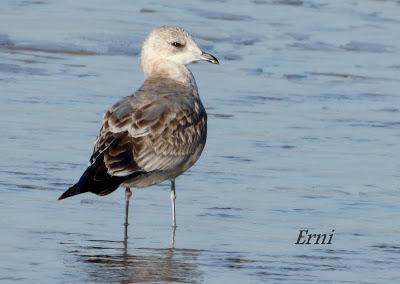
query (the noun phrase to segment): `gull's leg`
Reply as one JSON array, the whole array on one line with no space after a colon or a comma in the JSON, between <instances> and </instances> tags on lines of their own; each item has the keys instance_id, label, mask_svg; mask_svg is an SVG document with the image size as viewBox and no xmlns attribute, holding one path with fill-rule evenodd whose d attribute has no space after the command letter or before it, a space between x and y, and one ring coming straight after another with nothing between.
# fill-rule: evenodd
<instances>
[{"instance_id":1,"label":"gull's leg","mask_svg":"<svg viewBox=\"0 0 400 284\"><path fill-rule=\"evenodd\" d=\"M131 189L127 187L125 193L126 204L125 207L125 221L124 225L125 229L125 240L127 240L127 228L129 224L128 222L129 208L129 201L132 195Z\"/></svg>"},{"instance_id":2,"label":"gull's leg","mask_svg":"<svg viewBox=\"0 0 400 284\"><path fill-rule=\"evenodd\" d=\"M172 225L175 229L176 225L176 215L175 202L176 198L175 183L175 179L174 179L172 180L171 181L171 187L170 196L172 207Z\"/></svg>"},{"instance_id":3,"label":"gull's leg","mask_svg":"<svg viewBox=\"0 0 400 284\"><path fill-rule=\"evenodd\" d=\"M125 195L126 200L125 213L125 221L124 225L128 226L129 225L128 221L129 205L129 201L132 195L132 193L130 189L131 188L126 188Z\"/></svg>"},{"instance_id":4,"label":"gull's leg","mask_svg":"<svg viewBox=\"0 0 400 284\"><path fill-rule=\"evenodd\" d=\"M175 240L176 226L172 228L171 241L171 247L172 249L175 248Z\"/></svg>"}]
</instances>

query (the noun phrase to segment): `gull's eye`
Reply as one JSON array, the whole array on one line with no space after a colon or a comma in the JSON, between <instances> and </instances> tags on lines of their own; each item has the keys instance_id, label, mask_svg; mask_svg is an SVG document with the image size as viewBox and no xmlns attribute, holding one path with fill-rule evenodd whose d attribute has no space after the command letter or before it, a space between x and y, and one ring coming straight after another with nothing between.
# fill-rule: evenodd
<instances>
[{"instance_id":1,"label":"gull's eye","mask_svg":"<svg viewBox=\"0 0 400 284\"><path fill-rule=\"evenodd\" d=\"M177 42L173 42L172 45L175 47L182 47L183 45L181 43Z\"/></svg>"}]
</instances>

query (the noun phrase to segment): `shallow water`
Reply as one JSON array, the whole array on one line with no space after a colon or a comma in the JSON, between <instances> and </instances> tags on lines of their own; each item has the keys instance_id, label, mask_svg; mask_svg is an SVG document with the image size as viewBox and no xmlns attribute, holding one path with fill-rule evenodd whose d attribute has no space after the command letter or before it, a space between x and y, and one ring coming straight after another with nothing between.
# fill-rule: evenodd
<instances>
[{"instance_id":1,"label":"shallow water","mask_svg":"<svg viewBox=\"0 0 400 284\"><path fill-rule=\"evenodd\" d=\"M19 1L8 0L0 6L0 163L0 282L5 283L200 283L397 283L400 275L400 230L397 220L400 204L399 184L400 84L400 1L356 0L343 1L280 0L175 2L175 4L140 1ZM123 240L124 191L120 190L106 197L85 194L60 202L55 201L59 195L78 178L86 166L103 113L118 99L133 92L142 81L138 55L143 38L150 29L161 24L179 24L192 33L202 47L219 58L222 65L194 64L191 68L196 77L202 98L209 114L209 131L207 145L200 161L187 173L177 180L177 222L175 248L171 247L169 188L168 183L134 192L131 210L128 243ZM299 229L306 228L315 233L328 233L336 229L332 245L295 245Z\"/></svg>"}]
</instances>

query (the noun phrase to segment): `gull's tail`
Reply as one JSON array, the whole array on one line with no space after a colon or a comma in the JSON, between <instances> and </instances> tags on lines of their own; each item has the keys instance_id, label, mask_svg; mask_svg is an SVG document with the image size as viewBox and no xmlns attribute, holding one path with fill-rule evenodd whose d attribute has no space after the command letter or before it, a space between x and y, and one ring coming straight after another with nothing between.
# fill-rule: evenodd
<instances>
[{"instance_id":1,"label":"gull's tail","mask_svg":"<svg viewBox=\"0 0 400 284\"><path fill-rule=\"evenodd\" d=\"M96 161L87 168L77 183L71 187L60 196L58 200L60 200L76 195L87 192L91 192L100 195L106 195L114 191L118 188L120 184L129 179L139 175L144 172L135 172L126 176L113 176L109 174L107 168L104 163L102 154L96 160Z\"/></svg>"}]
</instances>

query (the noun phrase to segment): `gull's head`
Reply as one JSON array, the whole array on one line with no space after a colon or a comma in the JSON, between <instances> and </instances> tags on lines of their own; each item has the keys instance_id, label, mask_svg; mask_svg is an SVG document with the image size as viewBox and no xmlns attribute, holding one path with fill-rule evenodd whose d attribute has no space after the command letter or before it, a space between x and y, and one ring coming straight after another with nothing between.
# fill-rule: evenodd
<instances>
[{"instance_id":1,"label":"gull's head","mask_svg":"<svg viewBox=\"0 0 400 284\"><path fill-rule=\"evenodd\" d=\"M201 50L191 36L183 29L179 27L169 26L162 26L151 31L144 42L141 53L141 59L143 67L150 63L159 63L164 61L168 61L180 65L186 65L193 62L203 60L215 64L219 63L216 57Z\"/></svg>"}]
</instances>

